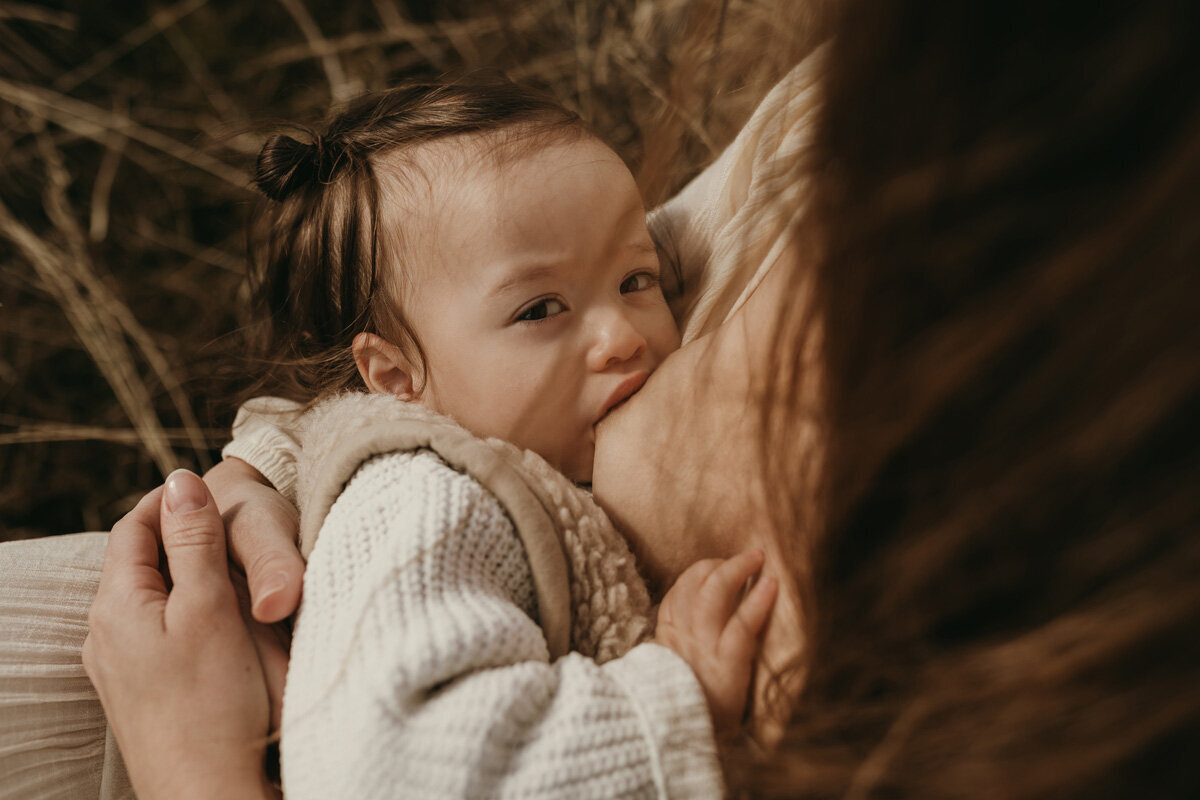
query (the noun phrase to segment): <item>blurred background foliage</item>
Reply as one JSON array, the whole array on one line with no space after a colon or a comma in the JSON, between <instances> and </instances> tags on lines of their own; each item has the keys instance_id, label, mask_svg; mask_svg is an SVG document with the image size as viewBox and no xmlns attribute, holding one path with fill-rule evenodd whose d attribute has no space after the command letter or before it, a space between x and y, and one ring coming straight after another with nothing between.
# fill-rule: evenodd
<instances>
[{"instance_id":1,"label":"blurred background foliage","mask_svg":"<svg viewBox=\"0 0 1200 800\"><path fill-rule=\"evenodd\" d=\"M108 527L175 466L206 470L218 457L234 412L233 397L253 377L237 331L247 324L243 280L243 224L253 196L248 186L255 155L274 122L320 120L331 105L409 77L491 67L550 91L582 116L629 161L651 204L680 186L728 142L768 87L818 34L814 2L703 0L454 0L432 3L403 0L182 0L172 3L0 2L0 540Z\"/></svg>"}]
</instances>

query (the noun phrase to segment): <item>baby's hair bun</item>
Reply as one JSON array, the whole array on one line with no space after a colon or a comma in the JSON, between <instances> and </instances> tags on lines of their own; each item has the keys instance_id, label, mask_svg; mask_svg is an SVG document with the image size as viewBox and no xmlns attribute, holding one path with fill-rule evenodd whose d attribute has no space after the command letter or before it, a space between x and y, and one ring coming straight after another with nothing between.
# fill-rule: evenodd
<instances>
[{"instance_id":1,"label":"baby's hair bun","mask_svg":"<svg viewBox=\"0 0 1200 800\"><path fill-rule=\"evenodd\" d=\"M318 140L307 145L285 134L277 134L270 137L263 146L257 159L254 180L255 185L269 198L276 201L283 201L300 187L309 185L317 178L321 149Z\"/></svg>"}]
</instances>

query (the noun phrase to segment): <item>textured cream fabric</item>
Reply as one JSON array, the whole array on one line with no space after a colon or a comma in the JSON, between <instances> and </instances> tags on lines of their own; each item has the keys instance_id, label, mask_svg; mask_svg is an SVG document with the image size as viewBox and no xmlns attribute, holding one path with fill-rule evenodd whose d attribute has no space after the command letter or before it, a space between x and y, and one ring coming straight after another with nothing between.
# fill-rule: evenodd
<instances>
[{"instance_id":1,"label":"textured cream fabric","mask_svg":"<svg viewBox=\"0 0 1200 800\"><path fill-rule=\"evenodd\" d=\"M349 393L324 402L305 415L302 425L302 450L299 473L301 522L300 551L308 559L328 511L358 467L373 455L430 448L452 467L470 475L497 497L514 523L529 562L539 610L538 618L553 657L557 658L568 653L570 621L567 567L557 525L556 509L542 505L521 468L519 452L508 459L451 420L417 405L383 394Z\"/></svg>"},{"instance_id":2,"label":"textured cream fabric","mask_svg":"<svg viewBox=\"0 0 1200 800\"><path fill-rule=\"evenodd\" d=\"M526 551L503 507L475 479L452 469L428 449L368 457L329 509L310 555L284 696L281 744L284 790L290 800L350 797L371 800L390 798L721 798L722 785L704 693L687 665L668 649L647 643L604 665L577 652L554 660L538 623L538 600Z\"/></svg>"},{"instance_id":3,"label":"textured cream fabric","mask_svg":"<svg viewBox=\"0 0 1200 800\"><path fill-rule=\"evenodd\" d=\"M79 652L87 632L87 614L97 587L107 533L87 533L0 544L0 800L116 800L134 796L95 690L84 672Z\"/></svg>"},{"instance_id":4,"label":"textured cream fabric","mask_svg":"<svg viewBox=\"0 0 1200 800\"><path fill-rule=\"evenodd\" d=\"M305 415L298 427L303 447L298 466L302 554L310 554L329 510L361 463L378 454L431 449L456 471L468 474L498 499L521 542L535 592L538 622L554 659L573 649L603 662L621 655L650 635L650 598L628 545L587 491L579 488L539 456L497 439L481 440L446 417L384 394L348 393L324 402Z\"/></svg>"}]
</instances>

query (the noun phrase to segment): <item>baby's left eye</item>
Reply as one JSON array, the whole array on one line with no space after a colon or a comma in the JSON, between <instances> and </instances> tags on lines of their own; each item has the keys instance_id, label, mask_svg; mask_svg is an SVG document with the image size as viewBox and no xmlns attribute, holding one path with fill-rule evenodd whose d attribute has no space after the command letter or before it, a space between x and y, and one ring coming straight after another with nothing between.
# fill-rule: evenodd
<instances>
[{"instance_id":1,"label":"baby's left eye","mask_svg":"<svg viewBox=\"0 0 1200 800\"><path fill-rule=\"evenodd\" d=\"M654 287L657 283L657 277L650 273L642 272L644 273L638 273L627 278L621 283L620 288L621 293L628 293L647 290Z\"/></svg>"},{"instance_id":2,"label":"baby's left eye","mask_svg":"<svg viewBox=\"0 0 1200 800\"><path fill-rule=\"evenodd\" d=\"M545 298L528 307L517 317L517 321L536 322L548 319L561 313L567 309L562 301L555 298Z\"/></svg>"}]
</instances>

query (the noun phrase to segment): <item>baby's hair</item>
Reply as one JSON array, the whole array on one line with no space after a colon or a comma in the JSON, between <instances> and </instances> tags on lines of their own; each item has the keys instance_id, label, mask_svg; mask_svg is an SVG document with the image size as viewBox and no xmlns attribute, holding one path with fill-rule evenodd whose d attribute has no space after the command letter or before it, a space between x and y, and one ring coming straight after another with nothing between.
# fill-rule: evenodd
<instances>
[{"instance_id":1,"label":"baby's hair","mask_svg":"<svg viewBox=\"0 0 1200 800\"><path fill-rule=\"evenodd\" d=\"M492 157L512 154L511 145L535 146L547 139L585 135L589 132L579 117L545 94L493 73L456 80L409 82L388 90L364 95L333 113L321 131L294 125L301 138L276 133L266 141L258 158L254 182L267 200L256 209L249 236L251 288L260 319L264 322L257 348L267 367L249 393L268 392L307 402L329 393L364 388L353 361L352 342L358 333L375 332L402 349L423 371L426 360L419 340L398 309L380 260L392 241L405 238L402 230L381 238L379 160L431 141L468 134L505 133L491 152Z\"/></svg>"}]
</instances>

